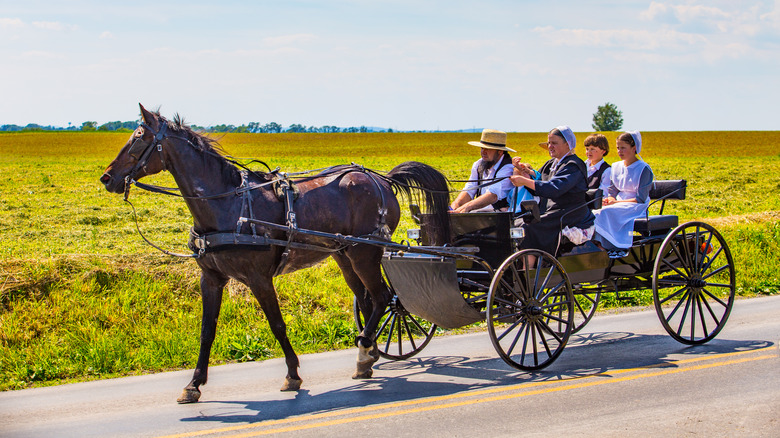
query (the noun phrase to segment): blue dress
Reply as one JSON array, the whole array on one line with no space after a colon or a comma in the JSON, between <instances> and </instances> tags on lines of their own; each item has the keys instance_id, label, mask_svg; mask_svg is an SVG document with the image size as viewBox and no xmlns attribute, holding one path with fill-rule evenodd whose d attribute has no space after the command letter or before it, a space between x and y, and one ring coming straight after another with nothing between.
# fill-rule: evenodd
<instances>
[{"instance_id":1,"label":"blue dress","mask_svg":"<svg viewBox=\"0 0 780 438\"><path fill-rule=\"evenodd\" d=\"M533 200L534 196L530 193L526 187L517 187L513 186L513 188L509 192L507 196L507 200L509 204L509 209L507 210L516 213L520 213L521 209L521 202L528 200ZM538 181L541 175L539 171L533 170L534 174L531 178Z\"/></svg>"}]
</instances>

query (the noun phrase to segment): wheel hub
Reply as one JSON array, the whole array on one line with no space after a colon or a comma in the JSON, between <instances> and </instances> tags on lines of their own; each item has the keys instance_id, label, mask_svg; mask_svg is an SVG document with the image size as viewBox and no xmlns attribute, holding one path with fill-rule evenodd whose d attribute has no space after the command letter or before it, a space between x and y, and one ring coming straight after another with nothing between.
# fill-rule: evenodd
<instances>
[{"instance_id":1,"label":"wheel hub","mask_svg":"<svg viewBox=\"0 0 780 438\"><path fill-rule=\"evenodd\" d=\"M696 289L701 289L705 287L707 283L703 279L699 278L692 278L687 282L689 287Z\"/></svg>"},{"instance_id":2,"label":"wheel hub","mask_svg":"<svg viewBox=\"0 0 780 438\"><path fill-rule=\"evenodd\" d=\"M392 311L403 317L409 315L408 311L404 308L397 296L394 296L390 302L389 305Z\"/></svg>"},{"instance_id":3,"label":"wheel hub","mask_svg":"<svg viewBox=\"0 0 780 438\"><path fill-rule=\"evenodd\" d=\"M526 313L530 316L537 317L543 314L543 308L537 305L528 305L526 308Z\"/></svg>"}]
</instances>

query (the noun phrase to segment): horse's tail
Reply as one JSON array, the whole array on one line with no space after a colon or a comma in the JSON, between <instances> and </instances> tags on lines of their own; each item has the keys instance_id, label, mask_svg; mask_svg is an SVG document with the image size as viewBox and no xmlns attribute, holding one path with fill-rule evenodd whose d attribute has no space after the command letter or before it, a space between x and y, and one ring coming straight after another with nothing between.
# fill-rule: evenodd
<instances>
[{"instance_id":1,"label":"horse's tail","mask_svg":"<svg viewBox=\"0 0 780 438\"><path fill-rule=\"evenodd\" d=\"M413 161L408 161L395 166L387 175L394 190L403 192L409 200L419 202L420 197L416 195L424 194L425 213L430 214L425 223L430 233L432 243L439 245L450 242L450 226L448 213L449 201L449 181L441 172L426 164ZM412 189L416 189L416 193L413 195Z\"/></svg>"}]
</instances>

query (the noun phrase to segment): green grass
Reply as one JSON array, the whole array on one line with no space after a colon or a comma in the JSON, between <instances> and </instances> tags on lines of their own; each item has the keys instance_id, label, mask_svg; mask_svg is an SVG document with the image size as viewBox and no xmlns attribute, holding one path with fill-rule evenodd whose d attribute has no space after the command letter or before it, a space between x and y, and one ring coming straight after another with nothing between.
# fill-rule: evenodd
<instances>
[{"instance_id":1,"label":"green grass","mask_svg":"<svg viewBox=\"0 0 780 438\"><path fill-rule=\"evenodd\" d=\"M110 133L0 133L0 275L0 390L173 369L192 368L197 357L200 320L198 269L192 261L169 258L146 246L136 232L129 207L99 184L98 178L129 135ZM665 212L679 215L681 222L700 218L715 225L728 241L735 260L740 295L775 294L780 290L780 267L767 255L780 254L780 157L773 148L780 138L779 132L719 133L643 133L645 157L659 179L688 179L687 200L667 203ZM223 137L222 143L233 156L256 157L290 172L352 162L384 170L412 158L433 165L455 180L467 178L470 164L477 158L478 150L465 144L479 135L469 134L340 134L267 135L236 134ZM351 294L332 260L315 267L274 279L291 340L298 353L351 347L356 332L351 313ZM226 291L211 363L258 359L277 356L281 353L255 300L242 285L231 282ZM191 218L182 201L133 189L130 196L139 213L139 225L149 238L167 248L184 253ZM510 134L509 141L529 163L540 165L547 153L536 145L546 134ZM605 305L648 305L653 299L648 293L635 293L629 302L614 302L612 293L605 296ZM394 240L401 240L411 221L405 213ZM151 177L150 182L171 186L169 175Z\"/></svg>"},{"instance_id":2,"label":"green grass","mask_svg":"<svg viewBox=\"0 0 780 438\"><path fill-rule=\"evenodd\" d=\"M20 263L14 266L13 284L4 293L0 317L2 354L0 358L0 371L3 377L0 389L14 389L36 384L52 384L73 380L100 378L153 371L193 367L197 357L200 328L200 305L197 269L190 261L164 259L156 256L138 256L132 259L117 257L54 258ZM334 262L328 262L313 269L292 274L276 281L292 343L298 352L313 352L350 347L357 331L349 315L351 308L351 292L337 278L339 274ZM282 354L254 298L239 284L231 283L224 294L218 336L212 350L212 363L261 359Z\"/></svg>"}]
</instances>

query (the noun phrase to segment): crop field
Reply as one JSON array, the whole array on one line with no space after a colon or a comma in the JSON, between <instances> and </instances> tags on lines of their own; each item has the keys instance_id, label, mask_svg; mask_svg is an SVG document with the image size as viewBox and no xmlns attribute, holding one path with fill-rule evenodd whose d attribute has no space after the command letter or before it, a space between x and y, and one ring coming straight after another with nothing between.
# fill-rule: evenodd
<instances>
[{"instance_id":1,"label":"crop field","mask_svg":"<svg viewBox=\"0 0 780 438\"><path fill-rule=\"evenodd\" d=\"M119 195L109 194L97 179L128 138L130 133L25 132L0 134L0 390L173 369L195 367L200 329L198 270L193 261L169 258L146 245L137 233L130 208ZM780 268L776 262L780 244L780 132L643 132L643 158L651 165L657 179L687 179L687 200L667 202L664 213L677 214L682 222L699 218L714 225L728 241L736 261L738 294L745 296L780 292ZM404 160L422 161L443 171L451 180L465 179L479 151L465 142L479 139L479 134L424 133L310 134L226 134L219 142L231 156L260 159L273 168L294 172L353 162L386 172ZM291 340L298 354L352 346L356 330L352 317L352 298L334 262L328 261L316 267L275 278ZM264 359L281 353L256 302L242 285L231 282L225 295L216 340L212 353L212 363ZM185 253L191 218L182 200L133 188L129 196L138 211L138 224L147 237L164 248ZM525 160L539 167L549 156L537 143L547 140L544 133L509 133L508 144ZM403 239L411 221L406 211L394 240ZM172 178L166 174L149 177L148 182L172 187ZM630 305L650 304L647 294L640 293ZM610 163L618 158L613 150L606 158ZM618 134L606 133L612 146ZM580 133L577 138L581 142L588 133Z\"/></svg>"}]
</instances>

